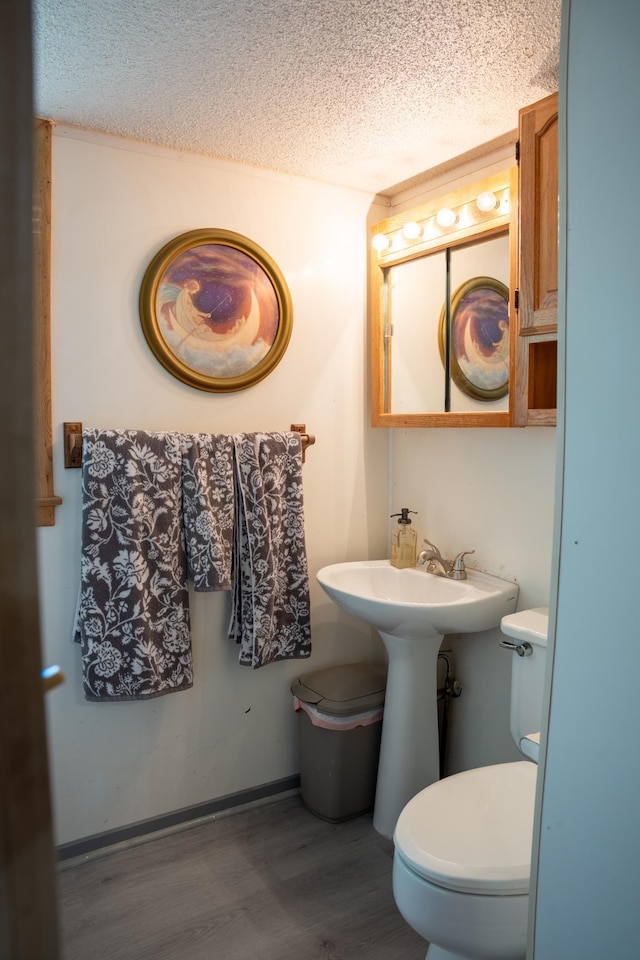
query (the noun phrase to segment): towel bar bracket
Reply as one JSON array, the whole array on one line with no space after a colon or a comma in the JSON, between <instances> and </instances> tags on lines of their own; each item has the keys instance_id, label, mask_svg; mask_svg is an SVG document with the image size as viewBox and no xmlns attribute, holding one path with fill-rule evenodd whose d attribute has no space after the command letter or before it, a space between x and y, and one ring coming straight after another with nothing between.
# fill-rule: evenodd
<instances>
[{"instance_id":1,"label":"towel bar bracket","mask_svg":"<svg viewBox=\"0 0 640 960\"><path fill-rule=\"evenodd\" d=\"M65 468L82 468L82 422L64 422L63 426L64 432L64 464Z\"/></svg>"},{"instance_id":2,"label":"towel bar bracket","mask_svg":"<svg viewBox=\"0 0 640 960\"><path fill-rule=\"evenodd\" d=\"M302 461L304 464L306 457L306 453L307 447L315 444L315 436L311 435L306 432L306 424L301 424L291 424L291 431L301 434L302 450Z\"/></svg>"}]
</instances>

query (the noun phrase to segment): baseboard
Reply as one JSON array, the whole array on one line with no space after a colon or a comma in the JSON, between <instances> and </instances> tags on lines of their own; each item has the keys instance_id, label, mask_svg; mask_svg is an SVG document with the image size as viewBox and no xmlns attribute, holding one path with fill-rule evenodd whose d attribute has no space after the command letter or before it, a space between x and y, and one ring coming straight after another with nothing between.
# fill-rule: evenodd
<instances>
[{"instance_id":1,"label":"baseboard","mask_svg":"<svg viewBox=\"0 0 640 960\"><path fill-rule=\"evenodd\" d=\"M114 849L151 839L160 834L173 832L199 824L208 819L216 818L265 801L277 799L298 791L300 786L300 776L295 775L178 810L56 846L56 853L59 863L81 859L88 859L97 854L104 854Z\"/></svg>"}]
</instances>

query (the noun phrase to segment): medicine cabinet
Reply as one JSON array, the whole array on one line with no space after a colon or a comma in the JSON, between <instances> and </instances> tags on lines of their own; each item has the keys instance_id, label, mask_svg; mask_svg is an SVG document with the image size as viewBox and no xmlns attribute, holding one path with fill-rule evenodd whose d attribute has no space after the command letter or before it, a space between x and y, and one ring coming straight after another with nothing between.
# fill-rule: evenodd
<instances>
[{"instance_id":1,"label":"medicine cabinet","mask_svg":"<svg viewBox=\"0 0 640 960\"><path fill-rule=\"evenodd\" d=\"M370 271L372 386L372 425L392 427L457 426L510 426L515 338L510 333L516 276L517 171L514 167L375 224L371 230Z\"/></svg>"}]
</instances>

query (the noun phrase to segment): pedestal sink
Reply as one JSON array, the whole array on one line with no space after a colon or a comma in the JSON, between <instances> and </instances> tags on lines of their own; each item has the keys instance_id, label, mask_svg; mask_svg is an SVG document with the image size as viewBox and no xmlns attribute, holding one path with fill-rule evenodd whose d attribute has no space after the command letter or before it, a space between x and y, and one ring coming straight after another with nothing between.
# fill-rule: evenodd
<instances>
[{"instance_id":1,"label":"pedestal sink","mask_svg":"<svg viewBox=\"0 0 640 960\"><path fill-rule=\"evenodd\" d=\"M375 829L385 837L392 837L398 816L411 797L439 778L439 758L437 700L437 657L444 634L478 632L497 627L503 616L515 611L518 594L518 585L477 571L467 570L467 580L458 581L436 576L418 568L397 570L386 560L338 563L324 567L317 574L318 581L329 596L338 606L375 627L383 640L388 656L388 676L373 823Z\"/></svg>"}]
</instances>

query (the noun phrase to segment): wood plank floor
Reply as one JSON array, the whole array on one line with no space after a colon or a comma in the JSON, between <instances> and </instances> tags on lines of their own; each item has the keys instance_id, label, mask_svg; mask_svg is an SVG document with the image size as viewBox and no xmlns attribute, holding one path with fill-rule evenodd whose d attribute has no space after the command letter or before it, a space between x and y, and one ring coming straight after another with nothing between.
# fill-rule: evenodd
<instances>
[{"instance_id":1,"label":"wood plank floor","mask_svg":"<svg viewBox=\"0 0 640 960\"><path fill-rule=\"evenodd\" d=\"M423 960L427 945L406 924L395 907L391 884L392 844L374 832L370 815L339 824L328 824L310 814L296 795L60 871L58 882L64 960L327 960Z\"/></svg>"}]
</instances>

